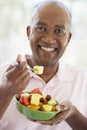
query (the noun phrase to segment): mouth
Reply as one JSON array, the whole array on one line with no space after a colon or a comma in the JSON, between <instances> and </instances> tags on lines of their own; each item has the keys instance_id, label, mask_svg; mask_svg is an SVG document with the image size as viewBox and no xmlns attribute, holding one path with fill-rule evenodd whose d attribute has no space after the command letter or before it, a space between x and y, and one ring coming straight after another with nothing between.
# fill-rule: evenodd
<instances>
[{"instance_id":1,"label":"mouth","mask_svg":"<svg viewBox=\"0 0 87 130\"><path fill-rule=\"evenodd\" d=\"M56 50L58 48L52 47L47 47L39 46L41 49L47 52L52 52Z\"/></svg>"}]
</instances>

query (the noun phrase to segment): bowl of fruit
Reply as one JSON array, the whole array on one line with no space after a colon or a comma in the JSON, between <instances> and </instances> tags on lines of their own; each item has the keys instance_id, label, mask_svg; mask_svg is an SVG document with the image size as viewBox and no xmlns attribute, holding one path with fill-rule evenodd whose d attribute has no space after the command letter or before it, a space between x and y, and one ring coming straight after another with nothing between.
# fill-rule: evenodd
<instances>
[{"instance_id":1,"label":"bowl of fruit","mask_svg":"<svg viewBox=\"0 0 87 130\"><path fill-rule=\"evenodd\" d=\"M27 117L33 120L49 120L55 117L60 111L61 110L57 110L56 106L58 105L58 102L49 95L46 95L42 94L42 92L37 88L35 89L34 89L30 92L22 92L18 94L16 94L14 98L16 102L16 107L18 111Z\"/></svg>"}]
</instances>

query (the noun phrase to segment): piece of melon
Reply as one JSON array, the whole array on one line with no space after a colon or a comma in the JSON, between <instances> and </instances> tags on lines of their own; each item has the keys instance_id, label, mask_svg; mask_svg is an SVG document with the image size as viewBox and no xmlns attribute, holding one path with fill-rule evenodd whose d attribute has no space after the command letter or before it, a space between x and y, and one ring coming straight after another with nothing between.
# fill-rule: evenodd
<instances>
[{"instance_id":1,"label":"piece of melon","mask_svg":"<svg viewBox=\"0 0 87 130\"><path fill-rule=\"evenodd\" d=\"M31 94L31 99L30 104L37 105L41 104L40 103L40 98L43 97L39 94Z\"/></svg>"},{"instance_id":2,"label":"piece of melon","mask_svg":"<svg viewBox=\"0 0 87 130\"><path fill-rule=\"evenodd\" d=\"M34 73L37 74L43 74L44 66L34 66L33 69L34 69Z\"/></svg>"},{"instance_id":3,"label":"piece of melon","mask_svg":"<svg viewBox=\"0 0 87 130\"><path fill-rule=\"evenodd\" d=\"M52 106L47 104L46 104L42 105L42 106L44 110L44 111L49 112L53 111L52 110Z\"/></svg>"}]
</instances>

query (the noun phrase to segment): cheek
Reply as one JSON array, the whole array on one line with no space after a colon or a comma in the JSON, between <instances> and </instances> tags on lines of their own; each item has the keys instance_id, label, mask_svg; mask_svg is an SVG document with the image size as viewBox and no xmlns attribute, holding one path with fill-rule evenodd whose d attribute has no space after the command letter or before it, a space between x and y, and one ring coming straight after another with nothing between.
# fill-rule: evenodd
<instances>
[{"instance_id":1,"label":"cheek","mask_svg":"<svg viewBox=\"0 0 87 130\"><path fill-rule=\"evenodd\" d=\"M36 55L38 53L37 48L37 43L38 45L37 38L33 35L32 34L32 39L30 39L30 46L33 54Z\"/></svg>"},{"instance_id":2,"label":"cheek","mask_svg":"<svg viewBox=\"0 0 87 130\"><path fill-rule=\"evenodd\" d=\"M64 39L64 46L67 46L69 42L69 35L67 34Z\"/></svg>"},{"instance_id":3,"label":"cheek","mask_svg":"<svg viewBox=\"0 0 87 130\"><path fill-rule=\"evenodd\" d=\"M68 39L67 38L63 38L60 43L60 50L63 50L63 52L66 48L68 44Z\"/></svg>"},{"instance_id":4,"label":"cheek","mask_svg":"<svg viewBox=\"0 0 87 130\"><path fill-rule=\"evenodd\" d=\"M38 36L38 34L34 31L33 31L30 36L30 42L34 43L33 44L37 43L38 40L40 36Z\"/></svg>"},{"instance_id":5,"label":"cheek","mask_svg":"<svg viewBox=\"0 0 87 130\"><path fill-rule=\"evenodd\" d=\"M31 49L33 47L36 42L36 37L34 33L33 32L30 36L30 43Z\"/></svg>"},{"instance_id":6,"label":"cheek","mask_svg":"<svg viewBox=\"0 0 87 130\"><path fill-rule=\"evenodd\" d=\"M31 33L30 36L30 40L31 42L34 38L35 40L35 36L34 33Z\"/></svg>"}]
</instances>

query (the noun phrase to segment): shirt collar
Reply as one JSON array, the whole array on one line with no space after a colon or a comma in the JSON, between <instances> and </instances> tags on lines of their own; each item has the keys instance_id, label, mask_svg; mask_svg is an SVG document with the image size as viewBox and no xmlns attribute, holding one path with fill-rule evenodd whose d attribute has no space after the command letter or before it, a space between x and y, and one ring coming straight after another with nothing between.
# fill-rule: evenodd
<instances>
[{"instance_id":1,"label":"shirt collar","mask_svg":"<svg viewBox=\"0 0 87 130\"><path fill-rule=\"evenodd\" d=\"M29 69L30 76L38 79L41 79L39 76L30 70Z\"/></svg>"},{"instance_id":2,"label":"shirt collar","mask_svg":"<svg viewBox=\"0 0 87 130\"><path fill-rule=\"evenodd\" d=\"M58 81L58 79L61 81L70 81L74 78L71 76L73 76L71 71L69 65L63 62L59 61L59 67L57 72L55 76L55 77ZM30 72L31 77L38 78L36 79L41 79L41 78L30 70L29 72Z\"/></svg>"}]
</instances>

